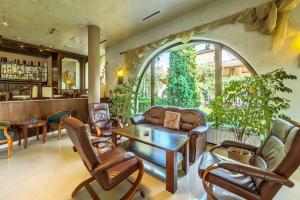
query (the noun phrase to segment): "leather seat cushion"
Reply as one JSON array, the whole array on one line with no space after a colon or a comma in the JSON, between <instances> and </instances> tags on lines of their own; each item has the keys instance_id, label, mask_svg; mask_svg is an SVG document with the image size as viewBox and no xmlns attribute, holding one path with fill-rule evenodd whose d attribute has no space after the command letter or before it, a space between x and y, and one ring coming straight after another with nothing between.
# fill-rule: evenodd
<instances>
[{"instance_id":1,"label":"leather seat cushion","mask_svg":"<svg viewBox=\"0 0 300 200\"><path fill-rule=\"evenodd\" d=\"M106 137L111 137L112 135L111 129L103 128L101 128L101 136ZM95 133L96 131L95 127L92 127L92 132Z\"/></svg>"},{"instance_id":2,"label":"leather seat cushion","mask_svg":"<svg viewBox=\"0 0 300 200\"><path fill-rule=\"evenodd\" d=\"M107 170L106 171L108 179L108 182L112 187L118 184L124 180L127 177L133 173L137 170L138 170L138 163L137 159L130 159L115 166ZM100 155L99 156L100 161L104 161L107 162L113 157L119 154L125 153L126 151L120 148L117 148L111 151L108 151Z\"/></svg>"},{"instance_id":3,"label":"leather seat cushion","mask_svg":"<svg viewBox=\"0 0 300 200\"><path fill-rule=\"evenodd\" d=\"M255 192L257 192L255 184L253 180L250 176L242 175L244 174L234 173L224 169L219 168L212 171L206 177L209 182L212 182L221 187L227 184L228 182L234 185L236 185L248 191ZM223 161L232 162L238 162L217 155L210 152L205 152L201 154L199 166L198 168L198 172L200 176L201 177L205 169L210 166L218 163Z\"/></svg>"}]
</instances>

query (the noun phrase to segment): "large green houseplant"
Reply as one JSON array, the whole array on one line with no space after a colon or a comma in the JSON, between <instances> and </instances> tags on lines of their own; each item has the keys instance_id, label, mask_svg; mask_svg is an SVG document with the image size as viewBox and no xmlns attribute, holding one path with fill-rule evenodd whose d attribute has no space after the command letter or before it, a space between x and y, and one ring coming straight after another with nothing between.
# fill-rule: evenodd
<instances>
[{"instance_id":1,"label":"large green houseplant","mask_svg":"<svg viewBox=\"0 0 300 200\"><path fill-rule=\"evenodd\" d=\"M130 119L133 115L133 101L135 97L135 91L134 89L136 85L136 80L132 79L129 79L126 83L119 85L115 88L112 95L112 99L110 109L112 116L121 119L124 124L129 123Z\"/></svg>"},{"instance_id":2,"label":"large green houseplant","mask_svg":"<svg viewBox=\"0 0 300 200\"><path fill-rule=\"evenodd\" d=\"M293 91L283 83L287 80L292 80L296 79L296 76L286 73L283 69L277 69L277 70L264 74L252 76L230 81L224 90L223 95L216 97L214 101L209 104L212 111L209 117L213 127L217 127L221 125L229 128L229 130L234 132L235 138L238 141L245 142L245 141L249 135L258 135L265 136L269 131L273 120L282 114L281 112L289 107L289 100L284 97L285 93L290 93Z\"/></svg>"}]
</instances>

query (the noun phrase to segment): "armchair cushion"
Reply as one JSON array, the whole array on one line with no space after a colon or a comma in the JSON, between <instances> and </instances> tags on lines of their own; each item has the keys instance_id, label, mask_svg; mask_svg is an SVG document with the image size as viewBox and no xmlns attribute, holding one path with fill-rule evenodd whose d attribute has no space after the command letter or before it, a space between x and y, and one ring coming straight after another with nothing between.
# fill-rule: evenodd
<instances>
[{"instance_id":1,"label":"armchair cushion","mask_svg":"<svg viewBox=\"0 0 300 200\"><path fill-rule=\"evenodd\" d=\"M9 130L10 124L10 122L8 121L0 121L0 127L7 127ZM4 134L4 130L0 128L0 140L5 140L7 139L5 135ZM10 137L14 137L14 132L10 131L7 131L7 132Z\"/></svg>"},{"instance_id":2,"label":"armchair cushion","mask_svg":"<svg viewBox=\"0 0 300 200\"><path fill-rule=\"evenodd\" d=\"M6 140L7 139L5 135L4 136L4 132L1 128L0 130L0 140ZM14 137L14 132L10 131L8 131L8 134L11 136L9 137Z\"/></svg>"},{"instance_id":3,"label":"armchair cushion","mask_svg":"<svg viewBox=\"0 0 300 200\"><path fill-rule=\"evenodd\" d=\"M60 122L61 118L70 114L70 112L68 111L61 111L51 114L50 113L47 117L48 124L52 124L50 123L55 124L55 123L58 124Z\"/></svg>"},{"instance_id":4,"label":"armchair cushion","mask_svg":"<svg viewBox=\"0 0 300 200\"><path fill-rule=\"evenodd\" d=\"M137 170L138 170L138 160L136 159L126 159L128 160L124 160L124 162L121 162L116 165L113 166L105 171L105 176L107 176L107 178L110 186L111 185L115 185L123 181L124 179ZM109 162L115 157L121 155L125 153L125 150L124 150L120 148L116 148L116 149L109 151L106 152L100 155L99 156L99 160L103 162ZM110 188L105 188L108 189Z\"/></svg>"},{"instance_id":5,"label":"armchair cushion","mask_svg":"<svg viewBox=\"0 0 300 200\"><path fill-rule=\"evenodd\" d=\"M212 171L207 175L206 180L210 183L213 179L215 184L216 185L221 187L229 183L244 189L244 190L253 192L257 193L255 182L253 181L251 177L243 174L230 172L229 170L219 168ZM218 165L218 163L231 161L229 162L239 163L236 161L234 161L221 156L219 156L210 152L203 152L200 157L200 161L199 165L198 172L201 178L205 169L212 165Z\"/></svg>"}]
</instances>

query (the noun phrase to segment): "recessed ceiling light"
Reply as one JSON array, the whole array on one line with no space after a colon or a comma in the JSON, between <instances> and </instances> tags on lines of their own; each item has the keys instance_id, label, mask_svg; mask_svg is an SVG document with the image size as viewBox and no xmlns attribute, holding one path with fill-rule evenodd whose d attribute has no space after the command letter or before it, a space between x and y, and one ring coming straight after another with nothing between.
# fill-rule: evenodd
<instances>
[{"instance_id":1,"label":"recessed ceiling light","mask_svg":"<svg viewBox=\"0 0 300 200\"><path fill-rule=\"evenodd\" d=\"M6 21L5 21L1 24L6 27L8 26L8 22Z\"/></svg>"},{"instance_id":2,"label":"recessed ceiling light","mask_svg":"<svg viewBox=\"0 0 300 200\"><path fill-rule=\"evenodd\" d=\"M54 46L50 45L47 47L51 48Z\"/></svg>"},{"instance_id":3,"label":"recessed ceiling light","mask_svg":"<svg viewBox=\"0 0 300 200\"><path fill-rule=\"evenodd\" d=\"M21 37L17 37L18 41L19 40L23 39Z\"/></svg>"},{"instance_id":4,"label":"recessed ceiling light","mask_svg":"<svg viewBox=\"0 0 300 200\"><path fill-rule=\"evenodd\" d=\"M142 21L145 21L153 17L161 12L161 10L160 12L159 10L143 18Z\"/></svg>"}]
</instances>

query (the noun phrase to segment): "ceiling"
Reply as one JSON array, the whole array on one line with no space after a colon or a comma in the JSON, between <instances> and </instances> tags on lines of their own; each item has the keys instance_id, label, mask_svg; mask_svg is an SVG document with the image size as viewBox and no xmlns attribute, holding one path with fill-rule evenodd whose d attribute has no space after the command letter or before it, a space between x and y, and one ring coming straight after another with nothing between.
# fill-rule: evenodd
<instances>
[{"instance_id":1,"label":"ceiling","mask_svg":"<svg viewBox=\"0 0 300 200\"><path fill-rule=\"evenodd\" d=\"M213 0L113 0L19 0L0 0L0 35L6 38L17 40L38 45L50 46L56 49L87 55L87 25L90 24L98 25L101 29L100 41L107 40L106 45L112 45L131 36L166 22L171 19L185 14L203 6ZM142 23L142 19L160 9L161 13ZM52 27L56 29L53 34L48 33ZM8 26L4 26L3 22L7 22Z\"/></svg>"}]
</instances>

